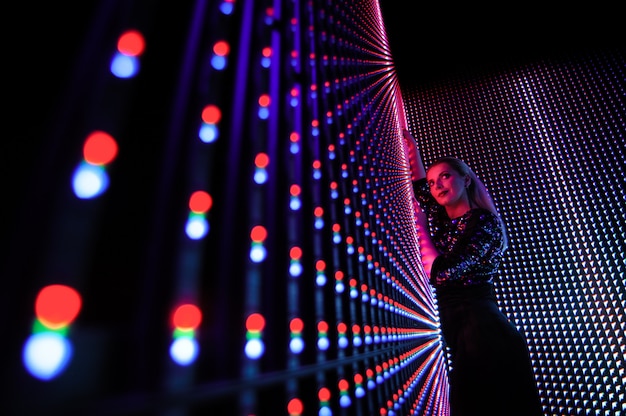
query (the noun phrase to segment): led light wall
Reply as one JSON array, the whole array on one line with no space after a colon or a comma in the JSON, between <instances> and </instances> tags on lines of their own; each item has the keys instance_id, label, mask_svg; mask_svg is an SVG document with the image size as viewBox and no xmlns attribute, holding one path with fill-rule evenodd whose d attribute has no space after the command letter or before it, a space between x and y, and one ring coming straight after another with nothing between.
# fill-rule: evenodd
<instances>
[{"instance_id":1,"label":"led light wall","mask_svg":"<svg viewBox=\"0 0 626 416\"><path fill-rule=\"evenodd\" d=\"M182 414L223 415L444 414L448 411L446 368L432 293L418 264L408 173L399 127L405 123L399 87L377 1L198 1L184 9L155 6L154 2L105 2L95 7L75 65L62 77L70 84L56 106L55 123L43 128L44 149L30 185L40 192L26 192L20 216L32 221L14 231L13 254L6 265L17 319L12 324L8 401L15 414L38 412L66 414ZM49 300L57 287L80 301L68 303ZM37 218L28 214L45 199L49 208ZM39 233L35 244L30 243L27 232Z\"/></svg>"},{"instance_id":2,"label":"led light wall","mask_svg":"<svg viewBox=\"0 0 626 416\"><path fill-rule=\"evenodd\" d=\"M618 415L626 413L626 284L625 254L626 196L624 185L626 114L625 90L626 64L624 51L604 51L556 59L467 79L451 80L426 88L413 87L404 94L409 125L423 147L427 162L444 155L454 155L467 161L486 182L508 226L511 242L497 288L501 307L527 337L544 410L547 415Z\"/></svg>"}]
</instances>

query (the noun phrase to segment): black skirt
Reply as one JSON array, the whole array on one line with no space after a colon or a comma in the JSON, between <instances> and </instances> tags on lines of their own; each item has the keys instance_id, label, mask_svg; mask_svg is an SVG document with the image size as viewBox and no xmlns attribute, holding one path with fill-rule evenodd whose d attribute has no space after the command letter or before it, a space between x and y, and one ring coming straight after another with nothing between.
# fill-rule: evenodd
<instances>
[{"instance_id":1,"label":"black skirt","mask_svg":"<svg viewBox=\"0 0 626 416\"><path fill-rule=\"evenodd\" d=\"M492 285L485 285L451 288L439 286L436 290L442 332L445 343L451 353L451 368L449 373L450 395L450 416L486 415L513 416L517 415L532 416L543 415L525 338L499 309Z\"/></svg>"}]
</instances>

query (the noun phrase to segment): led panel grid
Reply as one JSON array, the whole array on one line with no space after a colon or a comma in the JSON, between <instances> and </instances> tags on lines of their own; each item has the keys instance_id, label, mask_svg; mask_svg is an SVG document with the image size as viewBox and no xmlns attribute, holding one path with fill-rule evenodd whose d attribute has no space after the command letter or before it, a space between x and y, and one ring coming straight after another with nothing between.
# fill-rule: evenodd
<instances>
[{"instance_id":1,"label":"led panel grid","mask_svg":"<svg viewBox=\"0 0 626 416\"><path fill-rule=\"evenodd\" d=\"M545 412L551 415L592 414L615 415L625 412L625 325L624 321L625 275L624 235L625 213L624 169L625 147L624 56L622 50L577 56L497 72L473 79L443 82L431 89L412 88L404 97L412 127L429 161L448 153L463 158L484 177L507 223L511 244L497 288L498 298L503 309L527 337Z\"/></svg>"}]
</instances>

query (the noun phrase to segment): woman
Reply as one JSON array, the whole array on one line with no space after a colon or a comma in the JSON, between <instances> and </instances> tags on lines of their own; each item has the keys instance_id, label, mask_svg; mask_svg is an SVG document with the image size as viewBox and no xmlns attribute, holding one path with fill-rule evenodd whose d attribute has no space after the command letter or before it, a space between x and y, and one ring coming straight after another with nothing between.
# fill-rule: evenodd
<instances>
[{"instance_id":1,"label":"woman","mask_svg":"<svg viewBox=\"0 0 626 416\"><path fill-rule=\"evenodd\" d=\"M425 170L415 139L406 129L402 131L408 146L414 192L419 208L416 213L422 262L426 273L435 290L443 339L450 352L451 368L449 375L451 416L473 415L530 416L543 414L524 337L499 309L493 288L494 281L507 244L506 230L491 198L484 185L463 161L450 157L441 158Z\"/></svg>"}]
</instances>

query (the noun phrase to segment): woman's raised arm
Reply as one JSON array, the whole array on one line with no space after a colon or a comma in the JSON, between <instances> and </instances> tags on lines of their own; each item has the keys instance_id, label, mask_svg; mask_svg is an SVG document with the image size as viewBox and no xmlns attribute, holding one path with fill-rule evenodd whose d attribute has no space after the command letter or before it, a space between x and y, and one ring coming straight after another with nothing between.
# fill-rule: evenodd
<instances>
[{"instance_id":1,"label":"woman's raised arm","mask_svg":"<svg viewBox=\"0 0 626 416\"><path fill-rule=\"evenodd\" d=\"M420 151L418 147L415 139L412 135L407 129L403 129L403 137L408 150L408 157L410 165L411 173L411 180L414 181L426 177L425 169L423 163Z\"/></svg>"}]
</instances>

